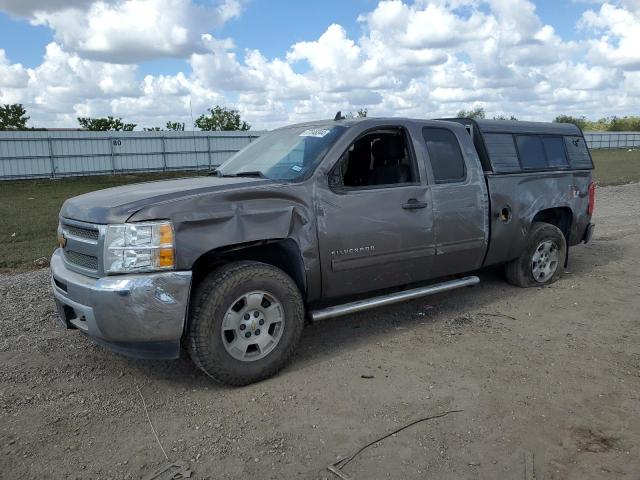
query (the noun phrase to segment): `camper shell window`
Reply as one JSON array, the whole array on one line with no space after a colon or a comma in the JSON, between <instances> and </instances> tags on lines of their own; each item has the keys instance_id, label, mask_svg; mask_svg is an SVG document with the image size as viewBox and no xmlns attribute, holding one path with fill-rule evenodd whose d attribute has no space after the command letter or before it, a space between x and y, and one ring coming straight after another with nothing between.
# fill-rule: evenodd
<instances>
[{"instance_id":1,"label":"camper shell window","mask_svg":"<svg viewBox=\"0 0 640 480\"><path fill-rule=\"evenodd\" d=\"M471 135L485 172L502 174L541 171L575 169L593 169L593 163L581 130L576 125L517 121L458 119L442 119L463 124Z\"/></svg>"}]
</instances>

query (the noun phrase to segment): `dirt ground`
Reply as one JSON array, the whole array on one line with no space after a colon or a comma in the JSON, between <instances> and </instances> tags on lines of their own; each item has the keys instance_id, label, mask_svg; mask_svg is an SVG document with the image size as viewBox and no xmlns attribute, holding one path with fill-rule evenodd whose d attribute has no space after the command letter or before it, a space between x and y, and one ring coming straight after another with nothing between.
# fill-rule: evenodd
<instances>
[{"instance_id":1,"label":"dirt ground","mask_svg":"<svg viewBox=\"0 0 640 480\"><path fill-rule=\"evenodd\" d=\"M144 478L166 461L154 437L137 388L143 393L152 422L170 461L187 461L193 478L232 479L336 478L325 467L378 437L416 419L454 409L463 411L415 425L365 450L344 469L355 479L401 478L476 479L640 479L640 184L601 188L598 195L596 236L591 244L572 249L568 273L556 284L548 288L520 289L506 285L498 271L482 271L479 286L308 326L294 362L273 379L238 390L214 385L186 359L175 362L134 361L106 352L76 331L63 331L56 322L47 270L0 276L0 477L9 479L42 478Z\"/></svg>"}]
</instances>

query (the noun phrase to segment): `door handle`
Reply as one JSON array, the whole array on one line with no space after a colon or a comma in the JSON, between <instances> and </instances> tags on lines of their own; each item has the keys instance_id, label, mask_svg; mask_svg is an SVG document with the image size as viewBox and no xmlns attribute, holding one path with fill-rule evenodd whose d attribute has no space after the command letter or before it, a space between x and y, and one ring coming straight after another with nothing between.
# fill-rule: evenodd
<instances>
[{"instance_id":1,"label":"door handle","mask_svg":"<svg viewBox=\"0 0 640 480\"><path fill-rule=\"evenodd\" d=\"M402 205L402 208L410 210L426 208L428 204L426 203L428 202L421 202L414 198L412 198Z\"/></svg>"}]
</instances>

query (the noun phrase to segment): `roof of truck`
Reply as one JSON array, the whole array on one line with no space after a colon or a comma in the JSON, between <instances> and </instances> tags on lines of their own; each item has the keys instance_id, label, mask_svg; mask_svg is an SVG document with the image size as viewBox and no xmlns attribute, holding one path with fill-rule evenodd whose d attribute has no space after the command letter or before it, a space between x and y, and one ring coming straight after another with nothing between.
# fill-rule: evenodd
<instances>
[{"instance_id":1,"label":"roof of truck","mask_svg":"<svg viewBox=\"0 0 640 480\"><path fill-rule=\"evenodd\" d=\"M582 136L581 130L573 124L545 122L537 122L510 120L489 120L481 119L477 120L469 119L447 119L454 121L466 120L460 123L472 123L478 126L481 132L486 133L522 133L545 134L570 135L575 135Z\"/></svg>"},{"instance_id":2,"label":"roof of truck","mask_svg":"<svg viewBox=\"0 0 640 480\"><path fill-rule=\"evenodd\" d=\"M520 121L512 120L493 120L461 118L441 118L434 121L453 122L465 125L472 124L476 126L481 133L525 133L536 134L575 135L582 136L581 130L573 124L561 123ZM358 123L378 123L382 121L414 121L423 122L432 120L420 119L415 119L400 117L367 117L365 118L344 118L340 120L333 120L329 119L306 122L292 125L288 125L281 128L302 127L317 127L331 125L340 125L348 127Z\"/></svg>"}]
</instances>

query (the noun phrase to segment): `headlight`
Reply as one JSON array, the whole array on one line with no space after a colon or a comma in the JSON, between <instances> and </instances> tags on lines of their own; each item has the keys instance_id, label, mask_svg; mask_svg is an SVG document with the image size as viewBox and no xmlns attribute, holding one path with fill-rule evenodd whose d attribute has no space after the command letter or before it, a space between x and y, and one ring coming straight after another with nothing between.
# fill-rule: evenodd
<instances>
[{"instance_id":1,"label":"headlight","mask_svg":"<svg viewBox=\"0 0 640 480\"><path fill-rule=\"evenodd\" d=\"M173 269L175 265L174 238L173 228L170 222L163 222L122 224L118 225L107 225L104 249L104 268L106 273L122 273Z\"/></svg>"}]
</instances>

